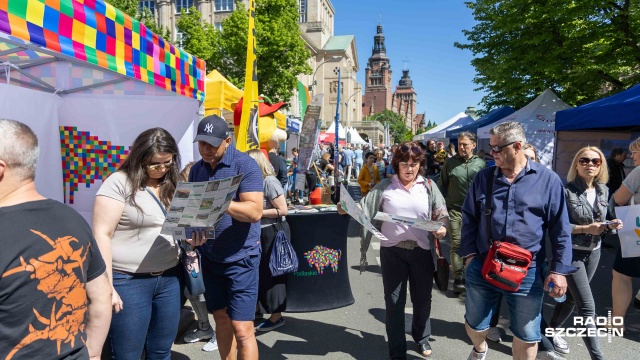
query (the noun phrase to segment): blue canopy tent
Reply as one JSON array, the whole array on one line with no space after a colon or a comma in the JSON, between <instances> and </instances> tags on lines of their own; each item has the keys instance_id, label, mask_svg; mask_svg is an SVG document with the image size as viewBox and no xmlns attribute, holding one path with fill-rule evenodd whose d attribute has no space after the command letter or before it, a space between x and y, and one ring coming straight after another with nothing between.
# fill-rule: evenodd
<instances>
[{"instance_id":1,"label":"blue canopy tent","mask_svg":"<svg viewBox=\"0 0 640 360\"><path fill-rule=\"evenodd\" d=\"M588 145L599 147L607 157L614 147L628 147L631 141L640 136L640 83L626 90L608 97L577 107L557 112L555 125L556 135L556 146L554 158L554 170L563 178L567 173L574 155L581 148ZM633 166L632 161L628 160L625 163L629 171Z\"/></svg>"},{"instance_id":2,"label":"blue canopy tent","mask_svg":"<svg viewBox=\"0 0 640 360\"><path fill-rule=\"evenodd\" d=\"M575 108L559 111L556 115L556 120L555 127L556 131L571 130L600 129L612 130L618 128L623 128L628 132L630 127L640 128L640 83L626 90L616 94Z\"/></svg>"},{"instance_id":3,"label":"blue canopy tent","mask_svg":"<svg viewBox=\"0 0 640 360\"><path fill-rule=\"evenodd\" d=\"M494 109L490 111L471 124L455 129L447 131L445 137L451 139L451 143L455 141L460 133L464 131L468 131L476 134L478 128L483 127L503 118L508 116L515 112L513 108L509 106L505 106L500 108Z\"/></svg>"}]
</instances>

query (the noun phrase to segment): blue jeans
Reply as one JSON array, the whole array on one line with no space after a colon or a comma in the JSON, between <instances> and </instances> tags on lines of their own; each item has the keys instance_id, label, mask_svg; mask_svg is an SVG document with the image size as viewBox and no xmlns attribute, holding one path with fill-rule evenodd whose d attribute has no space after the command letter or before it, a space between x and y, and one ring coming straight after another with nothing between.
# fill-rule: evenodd
<instances>
[{"instance_id":1,"label":"blue jeans","mask_svg":"<svg viewBox=\"0 0 640 360\"><path fill-rule=\"evenodd\" d=\"M181 298L179 275L179 269L173 268L166 271L159 276L125 274L114 271L113 276L114 287L123 301L123 309L117 314L113 313L108 339L113 359L124 359L139 360L145 348L147 359L171 359L171 348L177 333L180 316Z\"/></svg>"},{"instance_id":2,"label":"blue jeans","mask_svg":"<svg viewBox=\"0 0 640 360\"><path fill-rule=\"evenodd\" d=\"M468 264L465 274L466 283L465 318L468 325L475 331L483 331L489 329L491 319L499 304L502 295L505 299L509 308L510 322L509 328L515 337L527 343L537 342L541 340L540 323L544 292L542 280L539 267L534 267L529 269L517 292L512 292L500 289L489 283L482 277L481 270L483 265L481 259L475 258Z\"/></svg>"}]
</instances>

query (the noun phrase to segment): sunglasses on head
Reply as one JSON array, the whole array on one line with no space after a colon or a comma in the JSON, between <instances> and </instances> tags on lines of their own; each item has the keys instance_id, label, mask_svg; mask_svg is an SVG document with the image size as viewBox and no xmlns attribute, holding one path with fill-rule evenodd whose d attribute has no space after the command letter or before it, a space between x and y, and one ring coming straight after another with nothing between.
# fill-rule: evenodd
<instances>
[{"instance_id":1,"label":"sunglasses on head","mask_svg":"<svg viewBox=\"0 0 640 360\"><path fill-rule=\"evenodd\" d=\"M151 170L152 171L158 171L168 169L172 167L173 165L173 161L169 161L169 162L158 164L147 165L147 169Z\"/></svg>"},{"instance_id":2,"label":"sunglasses on head","mask_svg":"<svg viewBox=\"0 0 640 360\"><path fill-rule=\"evenodd\" d=\"M400 147L400 151L403 153L408 153L410 150L413 154L418 155L421 153L421 148L417 146L411 146L403 145L401 146Z\"/></svg>"},{"instance_id":3,"label":"sunglasses on head","mask_svg":"<svg viewBox=\"0 0 640 360\"><path fill-rule=\"evenodd\" d=\"M602 164L602 160L599 158L595 158L591 159L584 157L578 159L578 163L583 166L587 166L590 162L591 163L596 167L598 167Z\"/></svg>"}]
</instances>

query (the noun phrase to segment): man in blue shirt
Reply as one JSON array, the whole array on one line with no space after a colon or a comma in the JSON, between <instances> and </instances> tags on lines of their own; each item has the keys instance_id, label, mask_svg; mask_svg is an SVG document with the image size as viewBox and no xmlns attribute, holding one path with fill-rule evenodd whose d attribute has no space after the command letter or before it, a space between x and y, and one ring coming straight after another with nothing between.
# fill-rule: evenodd
<instances>
[{"instance_id":1,"label":"man in blue shirt","mask_svg":"<svg viewBox=\"0 0 640 360\"><path fill-rule=\"evenodd\" d=\"M475 346L468 359L485 359L488 347L485 340L489 327L491 317L500 300L500 293L507 301L510 313L510 329L514 335L513 348L514 359L536 359L537 343L541 339L540 331L541 311L544 292L550 282L555 285L549 294L553 297L560 297L566 292L567 284L564 276L576 270L571 265L572 256L569 219L562 182L557 175L543 166L527 159L522 148L526 142L522 124L515 122L505 122L491 129L490 149L497 166L484 169L476 175L462 207L461 245L458 254L465 259L466 290L465 315L467 333ZM487 282L481 275L481 270L492 240L498 240L515 244L533 253L533 261L517 292L511 292L500 289ZM545 232L549 235L553 255L549 265L550 273L543 283L540 266L545 256L544 246ZM494 176L492 191L491 209L486 211L490 215L491 239L488 239L485 216L485 206L488 189L488 180L492 171Z\"/></svg>"},{"instance_id":2,"label":"man in blue shirt","mask_svg":"<svg viewBox=\"0 0 640 360\"><path fill-rule=\"evenodd\" d=\"M206 289L205 298L208 310L212 312L216 325L216 331L221 358L225 359L231 355L234 359L237 347L238 359L258 359L258 351L253 324L258 288L258 273L260 258L260 223L263 207L263 182L262 173L256 162L247 155L239 151L232 145L226 121L215 115L203 118L200 122L196 139L202 159L192 166L189 176L189 182L205 181L227 178L242 174L242 178L236 194L227 211L215 228L215 238L209 239L201 246L203 277Z\"/></svg>"},{"instance_id":3,"label":"man in blue shirt","mask_svg":"<svg viewBox=\"0 0 640 360\"><path fill-rule=\"evenodd\" d=\"M343 152L344 156L346 160L347 164L344 170L347 183L351 180L353 167L354 163L355 154L354 153L349 146L345 146Z\"/></svg>"}]
</instances>

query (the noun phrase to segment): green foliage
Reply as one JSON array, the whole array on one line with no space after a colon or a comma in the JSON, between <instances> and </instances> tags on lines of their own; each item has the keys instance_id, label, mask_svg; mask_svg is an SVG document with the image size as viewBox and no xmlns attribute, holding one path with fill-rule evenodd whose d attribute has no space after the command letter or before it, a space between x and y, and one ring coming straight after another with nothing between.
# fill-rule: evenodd
<instances>
[{"instance_id":1,"label":"green foliage","mask_svg":"<svg viewBox=\"0 0 640 360\"><path fill-rule=\"evenodd\" d=\"M563 101L573 105L579 105L625 89L640 82L640 0L505 0L477 0L466 4L472 11L477 24L470 30L462 31L470 43L455 43L456 47L471 51L474 56L472 63L477 72L474 82L480 86L475 90L484 90L487 94L481 102L488 109L508 105L519 108L525 105L547 88L553 89Z\"/></svg>"},{"instance_id":2,"label":"green foliage","mask_svg":"<svg viewBox=\"0 0 640 360\"><path fill-rule=\"evenodd\" d=\"M152 13L146 8L141 13L139 10L139 0L104 0L107 2L128 15L144 24L149 30L166 40L171 40L171 32L167 28L161 27L156 23Z\"/></svg>"},{"instance_id":3,"label":"green foliage","mask_svg":"<svg viewBox=\"0 0 640 360\"><path fill-rule=\"evenodd\" d=\"M393 138L393 143L400 143L404 141L412 140L413 135L412 131L406 127L403 117L399 114L387 109L381 112L368 117L363 120L368 121L377 121L385 125L389 124L389 130L390 134Z\"/></svg>"},{"instance_id":4,"label":"green foliage","mask_svg":"<svg viewBox=\"0 0 640 360\"><path fill-rule=\"evenodd\" d=\"M259 93L268 96L274 101L288 100L297 86L297 75L302 73L311 74L311 69L306 62L310 55L302 39L298 24L298 2L294 0L256 0L256 38ZM237 3L235 11L222 23L222 33L200 21L198 12L191 8L189 15L184 13L176 26L183 35L183 47L187 52L206 60L208 70L216 69L237 87L243 88L245 75L248 27L248 11L241 3Z\"/></svg>"}]
</instances>

